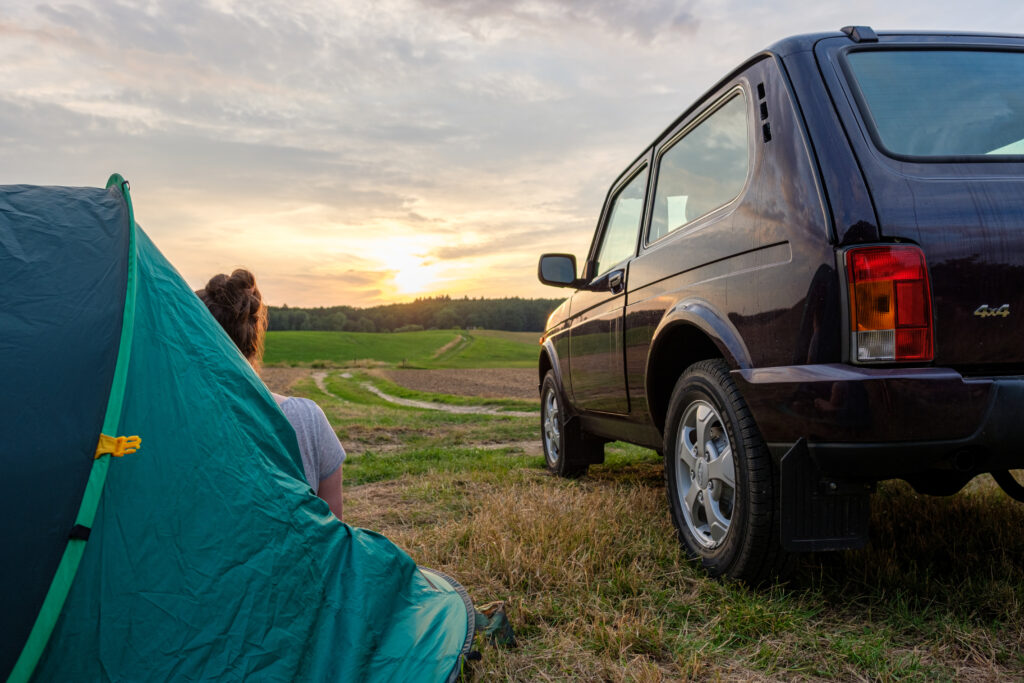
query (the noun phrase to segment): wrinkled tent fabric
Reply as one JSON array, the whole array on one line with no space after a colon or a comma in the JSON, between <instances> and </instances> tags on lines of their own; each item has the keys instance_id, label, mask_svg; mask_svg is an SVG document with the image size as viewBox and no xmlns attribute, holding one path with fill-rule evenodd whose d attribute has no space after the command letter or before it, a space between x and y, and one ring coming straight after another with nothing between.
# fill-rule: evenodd
<instances>
[{"instance_id":1,"label":"wrinkled tent fabric","mask_svg":"<svg viewBox=\"0 0 1024 683\"><path fill-rule=\"evenodd\" d=\"M140 229L136 235L138 273L131 354L118 435L140 435L142 449L110 462L105 488L82 560L58 622L35 672L35 680L243 680L445 680L456 675L472 634L468 599L452 580L417 567L410 557L382 536L338 522L305 483L293 430L264 386L185 282ZM73 333L61 342L70 349L93 341ZM110 270L123 268L124 257L108 254ZM95 373L95 369L78 367L67 374ZM43 448L35 460L47 459L54 450Z\"/></svg>"}]
</instances>

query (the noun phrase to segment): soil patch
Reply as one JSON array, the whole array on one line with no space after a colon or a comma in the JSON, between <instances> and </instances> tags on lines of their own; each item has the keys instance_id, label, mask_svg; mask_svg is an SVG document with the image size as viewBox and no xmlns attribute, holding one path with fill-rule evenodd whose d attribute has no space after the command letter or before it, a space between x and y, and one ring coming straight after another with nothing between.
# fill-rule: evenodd
<instances>
[{"instance_id":1,"label":"soil patch","mask_svg":"<svg viewBox=\"0 0 1024 683\"><path fill-rule=\"evenodd\" d=\"M311 371L309 368L273 367L262 367L260 373L260 375L267 387L273 392L284 395L289 395L291 387L300 380L310 375Z\"/></svg>"},{"instance_id":2,"label":"soil patch","mask_svg":"<svg viewBox=\"0 0 1024 683\"><path fill-rule=\"evenodd\" d=\"M487 398L512 398L524 400L539 400L537 373L533 368L496 368L494 369L444 369L432 370L410 369L377 369L372 372L406 388L423 392Z\"/></svg>"}]
</instances>

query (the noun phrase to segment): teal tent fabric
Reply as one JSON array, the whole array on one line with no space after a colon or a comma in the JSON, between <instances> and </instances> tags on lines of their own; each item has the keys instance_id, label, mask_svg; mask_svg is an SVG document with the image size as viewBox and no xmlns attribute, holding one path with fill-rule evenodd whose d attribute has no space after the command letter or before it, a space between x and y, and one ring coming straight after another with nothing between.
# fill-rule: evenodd
<instances>
[{"instance_id":1,"label":"teal tent fabric","mask_svg":"<svg viewBox=\"0 0 1024 683\"><path fill-rule=\"evenodd\" d=\"M305 483L294 432L265 387L185 282L140 229L136 235L138 274L131 352L119 435L140 435L143 447L136 453L112 460L94 525L61 616L35 671L35 680L189 680L444 681L457 673L471 636L471 604L454 581L417 567L411 558L381 535L338 522Z\"/></svg>"},{"instance_id":2,"label":"teal tent fabric","mask_svg":"<svg viewBox=\"0 0 1024 683\"><path fill-rule=\"evenodd\" d=\"M119 189L20 186L0 186L0 426L0 586L0 680L6 680L27 640L67 546L90 472L114 372L126 289L129 217Z\"/></svg>"}]
</instances>

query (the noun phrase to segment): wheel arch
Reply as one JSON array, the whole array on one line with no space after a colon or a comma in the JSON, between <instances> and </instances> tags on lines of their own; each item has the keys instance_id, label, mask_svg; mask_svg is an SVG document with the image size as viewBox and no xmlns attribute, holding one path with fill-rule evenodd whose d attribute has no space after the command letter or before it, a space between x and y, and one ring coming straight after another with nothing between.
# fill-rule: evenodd
<instances>
[{"instance_id":1,"label":"wheel arch","mask_svg":"<svg viewBox=\"0 0 1024 683\"><path fill-rule=\"evenodd\" d=\"M540 394L541 388L545 377L548 371L553 371L564 396L566 392L560 365L557 361L557 354L553 344L549 339L543 342L538 361L538 395Z\"/></svg>"},{"instance_id":2,"label":"wheel arch","mask_svg":"<svg viewBox=\"0 0 1024 683\"><path fill-rule=\"evenodd\" d=\"M749 353L737 330L725 316L721 315L707 302L700 300L687 300L672 308L663 318L653 336L646 367L645 388L651 418L659 431L663 431L669 402L677 380L690 365L699 361L714 358L723 358L732 369L751 367Z\"/></svg>"}]
</instances>

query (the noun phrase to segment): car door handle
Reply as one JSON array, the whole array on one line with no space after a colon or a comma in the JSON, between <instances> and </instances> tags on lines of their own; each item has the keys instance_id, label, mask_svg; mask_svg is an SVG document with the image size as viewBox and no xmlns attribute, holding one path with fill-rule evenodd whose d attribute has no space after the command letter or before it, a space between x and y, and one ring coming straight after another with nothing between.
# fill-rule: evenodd
<instances>
[{"instance_id":1,"label":"car door handle","mask_svg":"<svg viewBox=\"0 0 1024 683\"><path fill-rule=\"evenodd\" d=\"M609 273L607 281L609 290L614 294L620 293L625 290L624 271L622 270L617 270Z\"/></svg>"}]
</instances>

